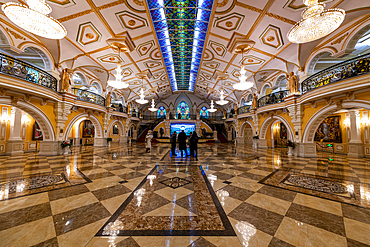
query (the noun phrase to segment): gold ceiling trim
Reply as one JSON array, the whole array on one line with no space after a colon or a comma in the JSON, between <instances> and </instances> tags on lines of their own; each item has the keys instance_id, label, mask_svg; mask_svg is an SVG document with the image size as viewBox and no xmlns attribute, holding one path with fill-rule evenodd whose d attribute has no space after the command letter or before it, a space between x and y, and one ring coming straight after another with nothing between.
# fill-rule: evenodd
<instances>
[{"instance_id":1,"label":"gold ceiling trim","mask_svg":"<svg viewBox=\"0 0 370 247\"><path fill-rule=\"evenodd\" d=\"M209 33L209 34L216 37L224 40L229 42L231 40L223 36L210 32Z\"/></svg>"},{"instance_id":2,"label":"gold ceiling trim","mask_svg":"<svg viewBox=\"0 0 370 247\"><path fill-rule=\"evenodd\" d=\"M287 23L292 24L292 25L296 23L295 21L289 19L278 15L273 13L267 12L264 14L266 15L273 18ZM263 10L253 6L248 5L244 3L238 2L237 0L236 5L241 7L258 13L262 13L263 11Z\"/></svg>"},{"instance_id":3,"label":"gold ceiling trim","mask_svg":"<svg viewBox=\"0 0 370 247\"><path fill-rule=\"evenodd\" d=\"M257 18L255 22L254 22L252 26L249 30L245 37L247 39L249 39L254 31L260 23L271 6L274 2L276 0L269 0L266 4L264 8Z\"/></svg>"},{"instance_id":4,"label":"gold ceiling trim","mask_svg":"<svg viewBox=\"0 0 370 247\"><path fill-rule=\"evenodd\" d=\"M150 32L143 34L134 38L132 38L132 41L138 40L145 37L152 35L153 35L153 32Z\"/></svg>"},{"instance_id":5,"label":"gold ceiling trim","mask_svg":"<svg viewBox=\"0 0 370 247\"><path fill-rule=\"evenodd\" d=\"M58 19L56 19L60 22L65 22L82 16L87 15L94 12L92 11L94 10L90 9L88 10L87 10L73 14L68 16L62 17Z\"/></svg>"},{"instance_id":6,"label":"gold ceiling trim","mask_svg":"<svg viewBox=\"0 0 370 247\"><path fill-rule=\"evenodd\" d=\"M96 6L92 0L86 0L89 5L92 9L96 15L100 20L111 35L113 37L117 36L116 35L108 23L100 12L98 8Z\"/></svg>"}]
</instances>

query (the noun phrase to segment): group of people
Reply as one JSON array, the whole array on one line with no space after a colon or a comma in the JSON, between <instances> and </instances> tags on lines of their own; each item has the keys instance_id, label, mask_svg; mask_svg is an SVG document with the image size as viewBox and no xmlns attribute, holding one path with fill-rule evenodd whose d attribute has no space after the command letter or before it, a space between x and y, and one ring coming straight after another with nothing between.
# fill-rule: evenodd
<instances>
[{"instance_id":1,"label":"group of people","mask_svg":"<svg viewBox=\"0 0 370 247\"><path fill-rule=\"evenodd\" d=\"M171 152L173 156L176 152L176 147L177 143L179 144L178 148L181 152L181 156L183 156L184 151L187 157L188 155L186 150L187 148L187 141L188 139L188 144L190 148L190 156L195 156L196 160L198 152L197 150L198 140L198 136L196 132L190 132L190 136L189 141L186 134L183 129L177 136L176 130L173 134L170 139L171 145ZM153 134L152 130L149 130L145 138L146 146L146 152L150 152L151 146L151 141L153 138Z\"/></svg>"},{"instance_id":2,"label":"group of people","mask_svg":"<svg viewBox=\"0 0 370 247\"><path fill-rule=\"evenodd\" d=\"M181 152L181 156L183 156L184 151L186 156L188 156L186 149L187 149L187 136L183 129L177 136L176 130L173 134L170 139L171 145L171 152L173 156L176 152L176 146L177 142L179 144L178 148ZM190 132L190 137L188 142L190 150L190 156L195 156L197 160L197 156L198 152L197 149L198 139L199 139L197 134L194 130L194 132Z\"/></svg>"}]
</instances>

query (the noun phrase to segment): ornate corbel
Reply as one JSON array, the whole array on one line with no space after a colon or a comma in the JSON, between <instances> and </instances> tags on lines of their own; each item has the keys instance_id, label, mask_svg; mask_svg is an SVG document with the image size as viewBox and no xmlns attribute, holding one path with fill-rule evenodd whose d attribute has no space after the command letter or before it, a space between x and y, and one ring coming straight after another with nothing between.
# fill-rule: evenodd
<instances>
[{"instance_id":1,"label":"ornate corbel","mask_svg":"<svg viewBox=\"0 0 370 247\"><path fill-rule=\"evenodd\" d=\"M45 106L47 103L47 99L46 98L42 98L42 100L40 104L43 106Z\"/></svg>"}]
</instances>

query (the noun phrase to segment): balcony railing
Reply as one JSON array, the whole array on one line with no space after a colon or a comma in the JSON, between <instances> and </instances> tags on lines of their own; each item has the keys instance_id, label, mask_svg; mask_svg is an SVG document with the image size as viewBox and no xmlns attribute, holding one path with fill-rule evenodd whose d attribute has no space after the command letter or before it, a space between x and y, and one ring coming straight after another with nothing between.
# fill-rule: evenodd
<instances>
[{"instance_id":1,"label":"balcony railing","mask_svg":"<svg viewBox=\"0 0 370 247\"><path fill-rule=\"evenodd\" d=\"M301 87L302 94L317 88L320 87L346 79L364 74L369 73L370 69L370 53L364 55L342 62L330 67L323 70L309 77L302 82Z\"/></svg>"},{"instance_id":2,"label":"balcony railing","mask_svg":"<svg viewBox=\"0 0 370 247\"><path fill-rule=\"evenodd\" d=\"M248 113L250 108L250 106L248 105L244 105L246 106L243 106L237 109L237 114L240 115L238 114Z\"/></svg>"},{"instance_id":3,"label":"balcony railing","mask_svg":"<svg viewBox=\"0 0 370 247\"><path fill-rule=\"evenodd\" d=\"M4 54L0 52L1 64L0 73L9 75L31 82L48 88L52 90L57 91L57 79L48 73L27 63Z\"/></svg>"},{"instance_id":4,"label":"balcony railing","mask_svg":"<svg viewBox=\"0 0 370 247\"><path fill-rule=\"evenodd\" d=\"M89 91L77 88L72 88L74 94L78 96L77 99L80 100L89 102L105 106L105 98L100 95L90 92Z\"/></svg>"},{"instance_id":5,"label":"balcony railing","mask_svg":"<svg viewBox=\"0 0 370 247\"><path fill-rule=\"evenodd\" d=\"M127 113L127 107L122 105L123 104L119 104L113 103L109 106L112 107L114 111L125 113Z\"/></svg>"},{"instance_id":6,"label":"balcony railing","mask_svg":"<svg viewBox=\"0 0 370 247\"><path fill-rule=\"evenodd\" d=\"M279 103L285 101L282 99L287 96L289 91L287 90L283 90L285 91L281 91L269 94L269 95L264 96L259 99L258 100L258 107L260 107L271 104Z\"/></svg>"}]
</instances>

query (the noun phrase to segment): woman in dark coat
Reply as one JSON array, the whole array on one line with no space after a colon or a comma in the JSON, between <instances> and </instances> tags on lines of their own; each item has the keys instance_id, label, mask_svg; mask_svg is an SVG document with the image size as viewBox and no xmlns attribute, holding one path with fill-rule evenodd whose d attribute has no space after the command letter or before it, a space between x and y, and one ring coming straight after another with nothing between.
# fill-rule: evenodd
<instances>
[{"instance_id":1,"label":"woman in dark coat","mask_svg":"<svg viewBox=\"0 0 370 247\"><path fill-rule=\"evenodd\" d=\"M194 155L194 151L195 152L195 156L197 160L197 149L198 139L199 139L197 135L196 131L194 131L191 136L189 140L190 144L190 154L193 155Z\"/></svg>"},{"instance_id":2,"label":"woman in dark coat","mask_svg":"<svg viewBox=\"0 0 370 247\"><path fill-rule=\"evenodd\" d=\"M184 150L187 157L186 147L186 143L187 137L183 129L178 135L179 150L181 151L181 155L183 155L183 152Z\"/></svg>"}]
</instances>

